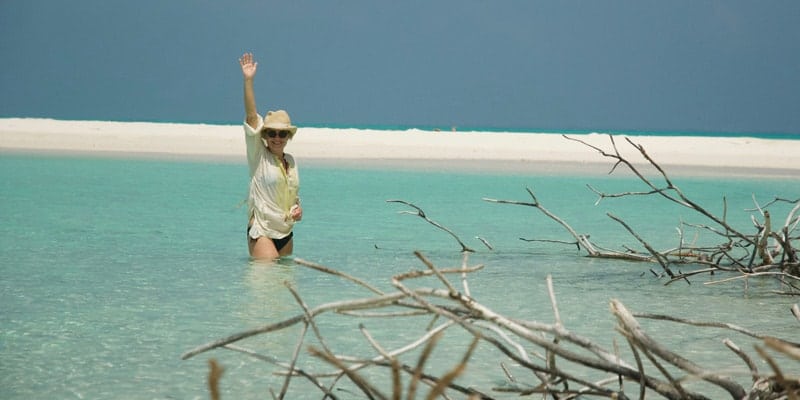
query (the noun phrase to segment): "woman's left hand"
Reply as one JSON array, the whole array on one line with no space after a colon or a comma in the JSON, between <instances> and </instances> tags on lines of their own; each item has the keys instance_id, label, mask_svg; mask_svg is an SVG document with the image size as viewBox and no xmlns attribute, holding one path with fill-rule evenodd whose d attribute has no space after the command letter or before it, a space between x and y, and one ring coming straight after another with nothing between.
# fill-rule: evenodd
<instances>
[{"instance_id":1,"label":"woman's left hand","mask_svg":"<svg viewBox=\"0 0 800 400\"><path fill-rule=\"evenodd\" d=\"M290 210L290 215L292 219L296 222L299 222L302 218L302 207L299 205L294 205Z\"/></svg>"}]
</instances>

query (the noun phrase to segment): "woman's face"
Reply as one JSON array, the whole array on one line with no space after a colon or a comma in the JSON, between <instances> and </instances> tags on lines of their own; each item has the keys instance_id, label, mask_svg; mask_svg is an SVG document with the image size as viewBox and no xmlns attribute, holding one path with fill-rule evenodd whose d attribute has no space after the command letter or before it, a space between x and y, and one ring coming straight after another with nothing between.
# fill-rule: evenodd
<instances>
[{"instance_id":1,"label":"woman's face","mask_svg":"<svg viewBox=\"0 0 800 400\"><path fill-rule=\"evenodd\" d=\"M287 130L280 130L266 129L261 131L261 136L263 141L270 151L278 153L282 153L285 147L288 142L291 132Z\"/></svg>"}]
</instances>

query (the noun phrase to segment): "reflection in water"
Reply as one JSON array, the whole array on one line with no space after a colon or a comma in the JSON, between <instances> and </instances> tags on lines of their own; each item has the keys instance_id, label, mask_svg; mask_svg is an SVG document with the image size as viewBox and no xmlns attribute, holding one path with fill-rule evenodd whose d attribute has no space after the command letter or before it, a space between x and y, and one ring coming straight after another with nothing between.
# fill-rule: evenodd
<instances>
[{"instance_id":1,"label":"reflection in water","mask_svg":"<svg viewBox=\"0 0 800 400\"><path fill-rule=\"evenodd\" d=\"M277 321L284 318L288 315L302 312L293 298L286 285L294 285L294 271L296 267L291 259L282 258L274 261L267 261L251 260L246 275L245 286L250 289L250 300L247 305L247 309L243 316L254 323L261 324L270 321Z\"/></svg>"},{"instance_id":2,"label":"reflection in water","mask_svg":"<svg viewBox=\"0 0 800 400\"><path fill-rule=\"evenodd\" d=\"M283 258L278 260L269 262L253 260L250 261L245 274L245 285L249 290L240 310L240 316L244 321L245 325L251 328L272 324L303 312L286 286L286 284L295 286L295 265L291 259ZM302 325L296 325L278 331L259 335L248 339L238 344L260 353L284 359L291 354L291 350L296 346L297 334Z\"/></svg>"}]
</instances>

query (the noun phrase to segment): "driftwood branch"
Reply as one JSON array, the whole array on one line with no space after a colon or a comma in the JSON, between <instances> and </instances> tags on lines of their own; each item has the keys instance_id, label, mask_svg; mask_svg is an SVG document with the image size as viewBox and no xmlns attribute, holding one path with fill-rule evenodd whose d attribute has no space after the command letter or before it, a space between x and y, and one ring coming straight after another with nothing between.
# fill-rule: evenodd
<instances>
[{"instance_id":1,"label":"driftwood branch","mask_svg":"<svg viewBox=\"0 0 800 400\"><path fill-rule=\"evenodd\" d=\"M541 204L532 190L528 187L526 190L533 200L533 202L527 202L508 200L501 200L490 198L483 198L484 201L492 203L517 205L533 207L539 210L546 216L562 226L576 241L571 242L548 240L536 240L539 241L565 243L576 244L580 250L581 247L587 252L589 257L604 258L620 259L640 261L648 261L649 257L645 255L612 251L603 251L591 241L589 235L580 234L570 225L566 221L559 217ZM534 241L527 239L521 239L528 241Z\"/></svg>"},{"instance_id":2,"label":"driftwood branch","mask_svg":"<svg viewBox=\"0 0 800 400\"><path fill-rule=\"evenodd\" d=\"M769 351L800 359L800 346L796 343L745 330L731 324L686 320L658 315L632 313L619 300L611 300L610 305L618 324L618 331L631 346L631 360L621 354L615 344L611 349L604 348L590 338L577 335L564 325L558 305L553 279L547 276L547 289L553 312L554 323L527 320L501 314L481 303L478 298L468 292L466 280L482 269L468 266L465 252L461 268L441 269L418 252L417 257L427 268L423 271L410 271L396 275L390 280L397 291L313 306L307 304L291 286L286 286L296 298L300 312L295 316L207 343L185 353L184 359L212 350L232 350L269 362L285 379L279 392L281 398L292 397L290 381L301 376L325 397L335 398L342 377L356 387L364 397L378 399L418 398L426 391L425 398L446 398L493 399L493 393L542 394L556 398L586 397L627 399L626 386L639 398L658 396L670 399L707 399L706 395L683 386L684 380L698 378L729 393L732 399L740 399L757 392L763 399L789 396L800 388L800 378L785 374ZM651 318L696 327L720 327L761 340L763 344L757 355L770 365L770 372L759 371L753 357L727 339L723 344L733 350L746 365L752 376L753 387L743 385L713 370L705 368L657 342L640 326L636 318ZM326 313L350 319L340 311L367 310L373 318L418 318L418 311L423 310L434 319L445 321L405 344L393 349L384 345L371 334L364 323L357 323L366 347L375 350L374 358L368 359L341 354L326 338L341 332L327 332L313 321ZM297 349L305 346L311 356L322 361L323 367L309 362L295 350L289 361L281 361L238 344L255 335L273 334L296 324L311 328L316 338L311 344L305 335L300 335ZM476 349L487 346L497 350L497 377L507 382L502 387L478 388L460 382ZM458 328L473 338L458 358L446 355L453 363L451 368L437 370L429 367L439 343L449 337L443 333ZM437 277L441 287L415 287L414 282L425 276ZM510 362L531 372L531 382L520 375L512 376L506 366ZM384 370L390 384L378 385L370 378ZM397 307L413 309L413 316L381 311ZM592 371L610 374L617 378L597 380L590 378ZM363 281L332 273L345 281L363 288ZM406 361L411 349L422 349L415 362ZM453 273L462 278L461 289L448 279ZM331 273L335 270L326 267L312 269L321 273ZM582 368L570 371L575 364Z\"/></svg>"},{"instance_id":3,"label":"driftwood branch","mask_svg":"<svg viewBox=\"0 0 800 400\"><path fill-rule=\"evenodd\" d=\"M442 230L446 232L452 236L458 243L461 247L461 252L474 252L474 250L470 248L451 230L442 225L435 221L431 220L421 208L409 202L402 200L386 200L386 202L395 203L399 203L404 204L416 210L416 214L408 211L401 211L401 213L414 214L418 216L437 228Z\"/></svg>"},{"instance_id":4,"label":"driftwood branch","mask_svg":"<svg viewBox=\"0 0 800 400\"><path fill-rule=\"evenodd\" d=\"M728 209L727 198L723 197L723 212L721 216L717 216L685 194L673 181L666 172L647 152L644 147L628 138L624 139L658 174L659 182L647 175L628 158L621 154L615 136L609 135L610 146L609 150L563 134L565 139L580 143L598 152L614 162L609 173L613 173L622 167L633 173L650 190L615 193L606 193L590 185L586 185L598 198L596 205L605 199L615 199L633 196L658 196L695 212L706 219L708 223L689 223L681 221L678 227L679 241L673 250L659 251L649 244L648 240L634 231L629 223L619 217L608 213L609 217L623 226L647 252L639 252L624 244L625 252L605 250L590 239L590 234L580 234L566 221L542 205L530 188L526 189L533 201L504 200L484 198L487 202L533 207L565 229L574 241L555 239L521 239L528 242L572 244L585 251L588 257L609 258L658 263L668 278L667 284L680 280L689 282L688 278L700 274L737 273L741 276L705 283L710 284L759 277L773 277L784 289L781 294L800 295L800 285L795 281L800 275L800 257L796 248L798 237L796 231L800 223L800 199L793 200L777 198L761 206L753 195L754 210L758 212L758 216L750 216L757 232L751 234L728 223ZM686 238L684 227L693 227L721 239L720 244L701 247L696 245L700 231L690 242ZM765 207L780 203L795 204L785 218L782 227L774 226L776 220ZM670 267L677 264L700 267L695 270L675 273Z\"/></svg>"}]
</instances>

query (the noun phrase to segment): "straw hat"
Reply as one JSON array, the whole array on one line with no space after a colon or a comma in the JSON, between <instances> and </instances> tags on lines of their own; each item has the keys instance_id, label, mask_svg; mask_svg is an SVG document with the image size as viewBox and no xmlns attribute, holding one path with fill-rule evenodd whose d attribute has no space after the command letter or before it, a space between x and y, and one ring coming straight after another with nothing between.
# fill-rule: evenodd
<instances>
[{"instance_id":1,"label":"straw hat","mask_svg":"<svg viewBox=\"0 0 800 400\"><path fill-rule=\"evenodd\" d=\"M297 127L292 125L290 118L287 112L283 110L278 110L276 111L268 111L264 119L263 129L280 130L289 130L292 137L296 133Z\"/></svg>"}]
</instances>

